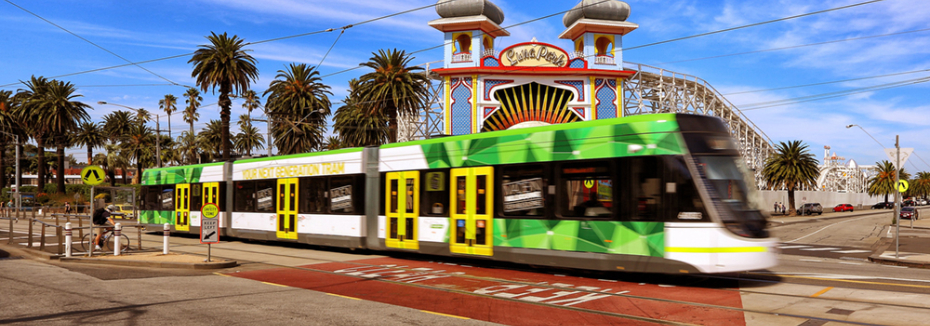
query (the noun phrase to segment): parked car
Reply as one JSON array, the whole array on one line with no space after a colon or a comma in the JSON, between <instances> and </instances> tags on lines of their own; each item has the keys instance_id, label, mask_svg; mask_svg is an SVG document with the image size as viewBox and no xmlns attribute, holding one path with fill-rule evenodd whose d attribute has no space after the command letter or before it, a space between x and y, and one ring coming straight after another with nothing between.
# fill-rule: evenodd
<instances>
[{"instance_id":1,"label":"parked car","mask_svg":"<svg viewBox=\"0 0 930 326\"><path fill-rule=\"evenodd\" d=\"M928 201L925 199L918 199L917 201L918 205L923 206L928 205Z\"/></svg>"},{"instance_id":2,"label":"parked car","mask_svg":"<svg viewBox=\"0 0 930 326\"><path fill-rule=\"evenodd\" d=\"M881 202L872 206L872 209L893 209L894 207L894 203L892 202Z\"/></svg>"},{"instance_id":3,"label":"parked car","mask_svg":"<svg viewBox=\"0 0 930 326\"><path fill-rule=\"evenodd\" d=\"M903 207L901 210L900 214L900 218L905 218L909 219L918 220L919 218L919 211L914 207Z\"/></svg>"},{"instance_id":4,"label":"parked car","mask_svg":"<svg viewBox=\"0 0 930 326\"><path fill-rule=\"evenodd\" d=\"M834 212L845 212L847 211L852 212L854 211L854 207L850 204L840 204L836 206L833 209Z\"/></svg>"},{"instance_id":5,"label":"parked car","mask_svg":"<svg viewBox=\"0 0 930 326\"><path fill-rule=\"evenodd\" d=\"M797 214L802 215L811 215L816 214L821 215L823 211L821 204L817 203L805 203L797 210Z\"/></svg>"}]
</instances>

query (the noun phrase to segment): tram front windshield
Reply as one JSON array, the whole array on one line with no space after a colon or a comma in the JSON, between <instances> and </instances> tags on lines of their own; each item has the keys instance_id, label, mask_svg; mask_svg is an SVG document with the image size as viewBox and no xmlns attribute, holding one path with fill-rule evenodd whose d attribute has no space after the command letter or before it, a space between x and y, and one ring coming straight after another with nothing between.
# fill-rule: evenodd
<instances>
[{"instance_id":1,"label":"tram front windshield","mask_svg":"<svg viewBox=\"0 0 930 326\"><path fill-rule=\"evenodd\" d=\"M746 184L753 184L753 180L746 180L750 173L740 161L738 156L697 156L698 167L706 185L707 190L712 193L710 197L716 202L715 206L722 221L728 229L740 236L759 238L769 236L765 229L766 221L760 210L757 194L753 188L749 188Z\"/></svg>"}]
</instances>

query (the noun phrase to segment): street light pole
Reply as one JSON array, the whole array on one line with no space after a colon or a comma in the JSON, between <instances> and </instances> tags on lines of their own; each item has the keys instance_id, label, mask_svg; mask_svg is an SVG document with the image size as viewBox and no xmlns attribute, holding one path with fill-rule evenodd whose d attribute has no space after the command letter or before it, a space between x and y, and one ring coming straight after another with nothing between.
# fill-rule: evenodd
<instances>
[{"instance_id":1,"label":"street light pole","mask_svg":"<svg viewBox=\"0 0 930 326\"><path fill-rule=\"evenodd\" d=\"M895 147L896 149L896 163L894 167L895 171L895 182L893 187L892 187L895 194L895 224L896 228L895 245L895 259L899 258L899 247L900 215L901 204L900 201L900 192L898 191L900 165L900 158L899 135L896 135Z\"/></svg>"}]
</instances>

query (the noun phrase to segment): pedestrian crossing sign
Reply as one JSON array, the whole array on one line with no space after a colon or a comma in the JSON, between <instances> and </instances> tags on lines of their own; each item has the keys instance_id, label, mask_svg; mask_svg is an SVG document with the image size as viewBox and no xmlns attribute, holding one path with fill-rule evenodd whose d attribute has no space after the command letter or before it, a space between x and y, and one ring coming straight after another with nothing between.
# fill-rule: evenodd
<instances>
[{"instance_id":1,"label":"pedestrian crossing sign","mask_svg":"<svg viewBox=\"0 0 930 326\"><path fill-rule=\"evenodd\" d=\"M81 178L84 184L93 186L101 184L105 179L105 173L99 166L90 165L81 170Z\"/></svg>"}]
</instances>

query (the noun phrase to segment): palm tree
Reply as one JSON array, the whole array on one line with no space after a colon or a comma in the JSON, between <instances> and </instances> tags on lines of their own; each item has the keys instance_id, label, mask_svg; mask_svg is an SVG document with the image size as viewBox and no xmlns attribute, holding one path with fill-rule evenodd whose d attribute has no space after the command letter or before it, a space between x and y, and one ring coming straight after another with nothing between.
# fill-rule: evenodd
<instances>
[{"instance_id":1,"label":"palm tree","mask_svg":"<svg viewBox=\"0 0 930 326\"><path fill-rule=\"evenodd\" d=\"M187 104L187 107L185 108L183 117L184 121L190 124L190 133L193 134L193 125L199 118L199 114L197 111L203 99L200 95L200 93L197 89L193 88L188 88L184 96L186 97L185 103Z\"/></svg>"},{"instance_id":2,"label":"palm tree","mask_svg":"<svg viewBox=\"0 0 930 326\"><path fill-rule=\"evenodd\" d=\"M36 161L37 184L40 191L44 189L46 180L45 161L45 141L47 140L50 127L42 117L43 112L45 108L41 103L47 94L50 82L47 78L32 76L29 81L23 82L26 86L26 89L20 89L15 96L15 101L19 104L12 106L15 108L17 119L36 142L37 148Z\"/></svg>"},{"instance_id":3,"label":"palm tree","mask_svg":"<svg viewBox=\"0 0 930 326\"><path fill-rule=\"evenodd\" d=\"M930 193L930 172L918 172L915 180L913 180L911 189L914 194L921 197L926 198Z\"/></svg>"},{"instance_id":4,"label":"palm tree","mask_svg":"<svg viewBox=\"0 0 930 326\"><path fill-rule=\"evenodd\" d=\"M809 152L808 146L803 144L799 139L794 141L782 142L776 147L776 153L769 157L765 164L763 171L764 178L769 186L774 189L785 188L788 192L788 211L790 216L795 216L795 200L794 193L800 186L814 186L819 175L819 170L817 162L813 154Z\"/></svg>"},{"instance_id":5,"label":"palm tree","mask_svg":"<svg viewBox=\"0 0 930 326\"><path fill-rule=\"evenodd\" d=\"M13 137L8 136L12 133L12 126L14 123L10 114L13 100L11 91L4 90L0 90L0 188L6 187L7 183L7 176L5 164L5 153L7 149L7 144L11 142Z\"/></svg>"},{"instance_id":6,"label":"palm tree","mask_svg":"<svg viewBox=\"0 0 930 326\"><path fill-rule=\"evenodd\" d=\"M203 151L211 157L216 157L220 154L217 149L219 148L222 141L223 129L223 125L221 121L214 120L210 120L206 127L198 134L197 141Z\"/></svg>"},{"instance_id":7,"label":"palm tree","mask_svg":"<svg viewBox=\"0 0 930 326\"><path fill-rule=\"evenodd\" d=\"M407 66L413 57L395 49L390 51L381 50L362 65L373 69L374 71L361 76L358 87L360 103L365 103L363 106L370 115L379 115L387 118L389 129L389 142L397 142L397 121L399 116L417 114L420 109L425 107L429 82L425 74L419 73L423 68L415 66Z\"/></svg>"},{"instance_id":8,"label":"palm tree","mask_svg":"<svg viewBox=\"0 0 930 326\"><path fill-rule=\"evenodd\" d=\"M387 124L387 119L377 114L371 114L356 103L359 103L357 89L359 81L356 78L349 81L350 87L350 94L343 100L344 105L338 108L334 118L334 131L339 134L339 147L377 146L387 143L389 131ZM329 141L331 147L333 142Z\"/></svg>"},{"instance_id":9,"label":"palm tree","mask_svg":"<svg viewBox=\"0 0 930 326\"><path fill-rule=\"evenodd\" d=\"M149 121L153 121L152 116L150 112L143 108L139 108L136 112L135 119L134 117L134 122L138 123L139 124L143 124Z\"/></svg>"},{"instance_id":10,"label":"palm tree","mask_svg":"<svg viewBox=\"0 0 930 326\"><path fill-rule=\"evenodd\" d=\"M106 142L106 138L101 125L93 122L82 122L73 138L75 145L80 146L87 146L87 161L89 165L92 164L93 154L93 148L98 148L103 146Z\"/></svg>"},{"instance_id":11,"label":"palm tree","mask_svg":"<svg viewBox=\"0 0 930 326\"><path fill-rule=\"evenodd\" d=\"M78 124L82 121L88 120L89 116L86 111L90 106L74 99L82 96L75 93L77 89L72 83L55 80L51 80L48 86L46 96L39 101L41 110L40 117L41 123L48 126L48 131L55 140L57 147L58 193L65 193L65 173L64 169L65 149L71 145L70 133L78 129Z\"/></svg>"},{"instance_id":12,"label":"palm tree","mask_svg":"<svg viewBox=\"0 0 930 326\"><path fill-rule=\"evenodd\" d=\"M103 146L107 152L103 165L107 167L111 185L115 187L116 182L115 173L115 169L120 169L123 182L125 185L126 183L128 167L131 165L127 158L128 154L125 153L120 144L110 144Z\"/></svg>"},{"instance_id":13,"label":"palm tree","mask_svg":"<svg viewBox=\"0 0 930 326\"><path fill-rule=\"evenodd\" d=\"M229 124L230 120L231 102L229 96L231 92L239 93L249 89L250 81L257 81L258 75L255 59L246 53L250 51L243 49L245 43L236 36L228 37L226 33L219 35L212 33L206 38L211 41L211 45L201 45L188 62L195 64L191 77L196 77L196 83L203 92L212 87L214 91L218 85L220 94L218 103L221 108L223 160L229 160L230 142Z\"/></svg>"},{"instance_id":14,"label":"palm tree","mask_svg":"<svg viewBox=\"0 0 930 326\"><path fill-rule=\"evenodd\" d=\"M187 164L194 164L198 162L199 152L200 146L197 140L198 140L197 135L184 130L177 140L177 145L176 149L180 156L187 158Z\"/></svg>"},{"instance_id":15,"label":"palm tree","mask_svg":"<svg viewBox=\"0 0 930 326\"><path fill-rule=\"evenodd\" d=\"M159 108L165 111L167 116L168 122L168 137L171 138L171 130L170 117L173 112L178 111L176 106L177 102L177 98L171 94L166 94L163 100L159 100Z\"/></svg>"},{"instance_id":16,"label":"palm tree","mask_svg":"<svg viewBox=\"0 0 930 326\"><path fill-rule=\"evenodd\" d=\"M275 144L281 154L290 154L308 152L320 148L323 140L323 134L326 128L326 118L329 114L331 103L328 96L332 94L329 86L322 84L315 67L291 63L286 70L279 70L275 80L270 85L269 89L264 92L267 97L265 108L272 119L272 132Z\"/></svg>"},{"instance_id":17,"label":"palm tree","mask_svg":"<svg viewBox=\"0 0 930 326\"><path fill-rule=\"evenodd\" d=\"M235 137L235 147L238 153L245 152L247 156L251 156L251 151L253 148L264 149L264 141L261 134L258 129L252 126L248 115L241 115L240 117L239 124L241 132Z\"/></svg>"},{"instance_id":18,"label":"palm tree","mask_svg":"<svg viewBox=\"0 0 930 326\"><path fill-rule=\"evenodd\" d=\"M884 195L884 201L888 203L888 196L896 192L897 188L895 185L895 167L890 161L884 160L880 162L876 162L876 166L878 170L878 174L877 174L869 180L869 186L867 192L870 196L880 195ZM910 176L903 168L898 171L900 181L910 179Z\"/></svg>"},{"instance_id":19,"label":"palm tree","mask_svg":"<svg viewBox=\"0 0 930 326\"><path fill-rule=\"evenodd\" d=\"M121 148L136 162L136 175L141 177L144 166L150 165L154 158L152 148L154 147L155 135L151 129L143 124L130 124L127 140Z\"/></svg>"},{"instance_id":20,"label":"palm tree","mask_svg":"<svg viewBox=\"0 0 930 326\"><path fill-rule=\"evenodd\" d=\"M325 150L329 151L344 148L346 147L340 138L335 136L331 136L326 139L324 146Z\"/></svg>"},{"instance_id":21,"label":"palm tree","mask_svg":"<svg viewBox=\"0 0 930 326\"><path fill-rule=\"evenodd\" d=\"M123 167L127 165L122 163L118 145L127 137L131 125L135 124L135 119L128 111L116 111L104 116L103 133L111 144L104 146L107 153L107 171L111 181L111 186L115 186L115 169L119 167ZM124 179L125 181L125 168L123 170ZM118 155L119 159L113 157Z\"/></svg>"},{"instance_id":22,"label":"palm tree","mask_svg":"<svg viewBox=\"0 0 930 326\"><path fill-rule=\"evenodd\" d=\"M261 107L261 97L257 95L257 93L253 90L248 90L243 93L241 97L245 100L241 107L247 109L248 113L248 117L250 117L252 111Z\"/></svg>"}]
</instances>

